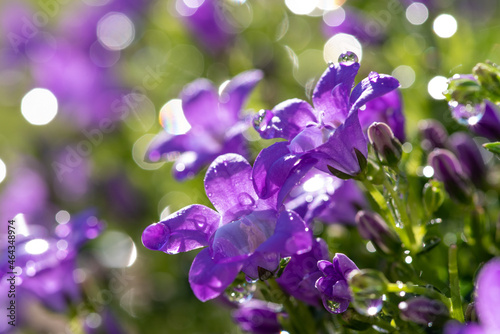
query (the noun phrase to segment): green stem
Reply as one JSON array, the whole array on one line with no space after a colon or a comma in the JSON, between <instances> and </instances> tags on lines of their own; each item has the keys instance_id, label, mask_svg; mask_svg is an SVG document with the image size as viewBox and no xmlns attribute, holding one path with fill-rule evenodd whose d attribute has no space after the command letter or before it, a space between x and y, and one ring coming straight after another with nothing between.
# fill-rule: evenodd
<instances>
[{"instance_id":1,"label":"green stem","mask_svg":"<svg viewBox=\"0 0 500 334\"><path fill-rule=\"evenodd\" d=\"M458 274L457 251L457 245L451 245L449 249L449 263L448 267L449 271L450 289L451 293L452 313L453 317L454 318L461 322L464 322L464 316L462 306L462 302L460 293L459 278Z\"/></svg>"},{"instance_id":2,"label":"green stem","mask_svg":"<svg viewBox=\"0 0 500 334\"><path fill-rule=\"evenodd\" d=\"M416 242L415 236L413 230L412 223L407 213L406 207L399 197L399 196L395 191L392 185L387 178L384 178L384 186L389 192L392 198L401 217L402 222L410 243L407 247L413 248Z\"/></svg>"},{"instance_id":3,"label":"green stem","mask_svg":"<svg viewBox=\"0 0 500 334\"><path fill-rule=\"evenodd\" d=\"M316 332L314 322L314 320L308 310L304 310L308 313L304 314L306 312L300 312L300 309L294 305L291 301L289 296L284 292L278 284L275 279L270 279L266 281L269 285L270 289L280 292L280 297L278 302L282 304L289 316L289 319L293 328L294 328L296 333L306 333L315 334Z\"/></svg>"},{"instance_id":4,"label":"green stem","mask_svg":"<svg viewBox=\"0 0 500 334\"><path fill-rule=\"evenodd\" d=\"M404 284L388 283L388 292L397 293L402 292L428 296L430 298L439 300L449 308L451 307L451 302L449 298L437 291L432 289L411 284L412 283Z\"/></svg>"}]
</instances>

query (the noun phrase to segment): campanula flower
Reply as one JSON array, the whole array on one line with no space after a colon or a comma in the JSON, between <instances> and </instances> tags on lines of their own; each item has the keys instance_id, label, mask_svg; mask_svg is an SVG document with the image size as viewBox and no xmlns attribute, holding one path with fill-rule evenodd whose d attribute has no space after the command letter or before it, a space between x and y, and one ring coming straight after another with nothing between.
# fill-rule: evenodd
<instances>
[{"instance_id":1,"label":"campanula flower","mask_svg":"<svg viewBox=\"0 0 500 334\"><path fill-rule=\"evenodd\" d=\"M320 292L324 307L331 313L342 313L348 308L349 304L352 299L347 280L350 273L354 270L358 270L358 267L345 255L341 253L337 253L334 257L332 262L324 260L318 261L317 265L323 274L316 282L316 287Z\"/></svg>"},{"instance_id":2,"label":"campanula flower","mask_svg":"<svg viewBox=\"0 0 500 334\"><path fill-rule=\"evenodd\" d=\"M260 278L262 272L276 272L281 258L308 251L311 247L312 237L304 221L293 211L282 210L281 205L276 202L276 197L262 199L256 193L251 180L252 168L245 158L236 154L227 154L218 157L208 168L204 182L207 195L217 211L201 205L191 205L172 214L162 221L148 226L144 231L142 237L143 244L149 249L162 251L170 255L205 247L194 259L189 274L189 279L193 292L200 300L205 301L219 296L234 280L240 271L254 279Z\"/></svg>"},{"instance_id":3,"label":"campanula flower","mask_svg":"<svg viewBox=\"0 0 500 334\"><path fill-rule=\"evenodd\" d=\"M359 67L358 62L343 62L330 65L320 78L313 92L312 99L314 107L304 100L293 99L282 102L271 110L264 110L259 113L254 126L263 139L284 138L287 142L279 142L263 150L256 159L254 170L254 181L258 194L265 198L279 191L282 198L310 168L315 167L325 172L344 178L354 177L361 173L363 165L366 165L367 142L358 117L358 110L369 101L394 90L400 85L392 76L372 72L351 90Z\"/></svg>"},{"instance_id":4,"label":"campanula flower","mask_svg":"<svg viewBox=\"0 0 500 334\"><path fill-rule=\"evenodd\" d=\"M276 280L280 285L284 291L294 297L311 305L317 306L321 305L321 294L315 287L315 283L323 274L316 264L321 260L327 260L329 257L327 244L323 239L317 238L312 245L312 249L308 252L301 254L292 255L291 258L281 276Z\"/></svg>"},{"instance_id":5,"label":"campanula flower","mask_svg":"<svg viewBox=\"0 0 500 334\"><path fill-rule=\"evenodd\" d=\"M258 70L251 70L238 75L220 89L218 94L216 89L211 82L205 79L199 79L187 85L180 94L184 114L191 127L185 134L173 135L163 131L152 141L147 153L147 158L152 161L158 161L167 154L173 152L178 152L182 153L173 169L174 176L180 180L193 176L205 166L211 163L217 156L227 153L236 153L244 156L248 156L246 141L242 134L247 127L245 122L241 119L239 114L249 95L256 85L262 78L262 72Z\"/></svg>"}]
</instances>

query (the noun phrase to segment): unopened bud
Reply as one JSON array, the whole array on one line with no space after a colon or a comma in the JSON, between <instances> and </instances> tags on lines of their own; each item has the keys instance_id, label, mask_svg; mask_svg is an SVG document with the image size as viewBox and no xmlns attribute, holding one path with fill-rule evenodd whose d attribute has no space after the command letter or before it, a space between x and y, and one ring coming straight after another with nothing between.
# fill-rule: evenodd
<instances>
[{"instance_id":1,"label":"unopened bud","mask_svg":"<svg viewBox=\"0 0 500 334\"><path fill-rule=\"evenodd\" d=\"M403 320L408 321L427 326L439 326L449 319L449 310L442 302L424 297L416 297L399 303L400 315Z\"/></svg>"},{"instance_id":2,"label":"unopened bud","mask_svg":"<svg viewBox=\"0 0 500 334\"><path fill-rule=\"evenodd\" d=\"M472 302L467 306L465 313L465 321L468 322L478 322L478 318L476 310L475 304L476 303Z\"/></svg>"},{"instance_id":3,"label":"unopened bud","mask_svg":"<svg viewBox=\"0 0 500 334\"><path fill-rule=\"evenodd\" d=\"M478 146L472 138L466 133L462 132L458 132L449 137L450 146L456 154L459 161L464 171L476 186L480 186L484 183L487 169Z\"/></svg>"},{"instance_id":4,"label":"unopened bud","mask_svg":"<svg viewBox=\"0 0 500 334\"><path fill-rule=\"evenodd\" d=\"M434 175L437 180L443 182L444 186L450 197L457 201L466 204L470 204L472 197L472 185L469 179L462 169L458 160L454 154L447 150L441 149L436 149L428 156L428 162L432 167L434 171Z\"/></svg>"},{"instance_id":5,"label":"unopened bud","mask_svg":"<svg viewBox=\"0 0 500 334\"><path fill-rule=\"evenodd\" d=\"M445 192L444 185L440 182L436 180L430 180L424 185L423 192L423 198L424 208L427 214L431 215L441 206L444 201L445 197Z\"/></svg>"},{"instance_id":6,"label":"unopened bud","mask_svg":"<svg viewBox=\"0 0 500 334\"><path fill-rule=\"evenodd\" d=\"M389 227L382 217L376 213L362 210L358 212L355 218L358 230L362 238L372 241L376 247L386 254L393 254L401 249L401 241L396 232L389 228Z\"/></svg>"},{"instance_id":7,"label":"unopened bud","mask_svg":"<svg viewBox=\"0 0 500 334\"><path fill-rule=\"evenodd\" d=\"M448 133L444 127L440 122L435 120L430 119L428 120L424 120L419 122L418 126L421 139L421 146L424 150L429 152L436 148L445 148L448 137Z\"/></svg>"},{"instance_id":8,"label":"unopened bud","mask_svg":"<svg viewBox=\"0 0 500 334\"><path fill-rule=\"evenodd\" d=\"M494 63L488 62L490 63L478 63L473 69L473 74L477 79L484 90L488 92L495 102L500 100L500 67Z\"/></svg>"},{"instance_id":9,"label":"unopened bud","mask_svg":"<svg viewBox=\"0 0 500 334\"><path fill-rule=\"evenodd\" d=\"M380 122L375 122L368 128L367 132L370 143L372 144L377 155L382 164L387 165L394 167L398 164L401 158L402 154L402 146L398 139L394 137L394 135L391 129L387 124Z\"/></svg>"}]
</instances>

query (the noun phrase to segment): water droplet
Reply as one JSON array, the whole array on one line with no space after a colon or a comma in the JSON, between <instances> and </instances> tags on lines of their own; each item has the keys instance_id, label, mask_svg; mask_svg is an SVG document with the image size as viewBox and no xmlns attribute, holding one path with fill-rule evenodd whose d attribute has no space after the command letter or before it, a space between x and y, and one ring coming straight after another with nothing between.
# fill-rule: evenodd
<instances>
[{"instance_id":1,"label":"water droplet","mask_svg":"<svg viewBox=\"0 0 500 334\"><path fill-rule=\"evenodd\" d=\"M238 196L238 201L240 205L245 206L251 206L255 205L255 201L252 197L252 196L247 193L240 193Z\"/></svg>"},{"instance_id":2,"label":"water droplet","mask_svg":"<svg viewBox=\"0 0 500 334\"><path fill-rule=\"evenodd\" d=\"M206 217L205 217L201 215L196 215L192 217L191 220L195 225L196 228L203 229L206 225L207 227L207 221Z\"/></svg>"},{"instance_id":3,"label":"water droplet","mask_svg":"<svg viewBox=\"0 0 500 334\"><path fill-rule=\"evenodd\" d=\"M454 117L460 124L467 125L474 125L478 123L484 115L485 111L485 104L484 102L477 104L468 103L466 104L460 104L456 101L453 100L448 103L451 111Z\"/></svg>"},{"instance_id":4,"label":"water droplet","mask_svg":"<svg viewBox=\"0 0 500 334\"><path fill-rule=\"evenodd\" d=\"M432 327L433 326L433 322L429 322L427 325L429 326L427 327Z\"/></svg>"},{"instance_id":5,"label":"water droplet","mask_svg":"<svg viewBox=\"0 0 500 334\"><path fill-rule=\"evenodd\" d=\"M418 253L421 254L429 251L435 247L441 242L441 238L440 238L436 236L433 236L425 238L422 244L422 250Z\"/></svg>"},{"instance_id":6,"label":"water droplet","mask_svg":"<svg viewBox=\"0 0 500 334\"><path fill-rule=\"evenodd\" d=\"M252 283L250 284L257 283L258 281L258 279L254 279L248 276L246 276L245 279L247 283Z\"/></svg>"},{"instance_id":7,"label":"water droplet","mask_svg":"<svg viewBox=\"0 0 500 334\"><path fill-rule=\"evenodd\" d=\"M379 313L382 309L383 302L381 298L376 298L372 299L362 295L358 296L355 295L352 301L352 304L358 313L367 316L374 316Z\"/></svg>"},{"instance_id":8,"label":"water droplet","mask_svg":"<svg viewBox=\"0 0 500 334\"><path fill-rule=\"evenodd\" d=\"M348 51L339 55L338 62L341 63L348 63L359 62L358 56L353 52L352 51Z\"/></svg>"},{"instance_id":9,"label":"water droplet","mask_svg":"<svg viewBox=\"0 0 500 334\"><path fill-rule=\"evenodd\" d=\"M245 282L230 286L224 293L231 302L235 302L241 304L246 302L252 299L253 295L256 290L256 284L254 283Z\"/></svg>"},{"instance_id":10,"label":"water droplet","mask_svg":"<svg viewBox=\"0 0 500 334\"><path fill-rule=\"evenodd\" d=\"M328 310L333 313L338 313L339 310L341 305L339 302L336 302L332 300L327 300L325 305Z\"/></svg>"},{"instance_id":11,"label":"water droplet","mask_svg":"<svg viewBox=\"0 0 500 334\"><path fill-rule=\"evenodd\" d=\"M404 283L401 281L396 281L396 283L399 289L402 289L404 287Z\"/></svg>"},{"instance_id":12,"label":"water droplet","mask_svg":"<svg viewBox=\"0 0 500 334\"><path fill-rule=\"evenodd\" d=\"M258 130L263 130L260 126L264 119L265 119L267 112L265 109L261 109L258 114L254 119L254 127Z\"/></svg>"}]
</instances>

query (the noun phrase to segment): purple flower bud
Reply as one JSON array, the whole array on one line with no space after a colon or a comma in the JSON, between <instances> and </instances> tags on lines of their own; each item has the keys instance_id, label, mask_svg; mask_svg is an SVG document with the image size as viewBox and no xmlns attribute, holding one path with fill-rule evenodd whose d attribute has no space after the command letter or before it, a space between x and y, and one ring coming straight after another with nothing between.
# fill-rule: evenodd
<instances>
[{"instance_id":1,"label":"purple flower bud","mask_svg":"<svg viewBox=\"0 0 500 334\"><path fill-rule=\"evenodd\" d=\"M480 186L484 181L486 173L486 166L481 155L479 147L470 136L462 132L453 134L449 139L449 142L451 147L457 155L458 159L462 166L464 171L476 186Z\"/></svg>"},{"instance_id":2,"label":"purple flower bud","mask_svg":"<svg viewBox=\"0 0 500 334\"><path fill-rule=\"evenodd\" d=\"M470 129L475 133L479 135L487 138L493 141L500 141L500 111L497 106L493 103L486 100L484 114L480 120L475 124L470 126Z\"/></svg>"},{"instance_id":3,"label":"purple flower bud","mask_svg":"<svg viewBox=\"0 0 500 334\"><path fill-rule=\"evenodd\" d=\"M435 148L445 148L448 135L446 130L443 125L439 122L435 120L430 119L421 121L418 125L421 138L421 147L425 150L430 152Z\"/></svg>"},{"instance_id":4,"label":"purple flower bud","mask_svg":"<svg viewBox=\"0 0 500 334\"><path fill-rule=\"evenodd\" d=\"M252 333L259 334L264 334L279 333L281 328L277 318L281 308L278 304L269 303L259 300L253 300L244 304L233 313L233 320L239 325L242 330Z\"/></svg>"},{"instance_id":5,"label":"purple flower bud","mask_svg":"<svg viewBox=\"0 0 500 334\"><path fill-rule=\"evenodd\" d=\"M416 297L399 303L400 315L403 320L408 321L427 326L430 324L432 326L438 324L443 324L449 317L449 311L445 305L442 302L424 297Z\"/></svg>"},{"instance_id":6,"label":"purple flower bud","mask_svg":"<svg viewBox=\"0 0 500 334\"><path fill-rule=\"evenodd\" d=\"M454 154L447 150L441 149L436 149L428 156L428 164L434 169L434 177L443 183L448 194L456 201L467 204L470 203L472 196L472 186L468 177L464 172L458 160Z\"/></svg>"},{"instance_id":7,"label":"purple flower bud","mask_svg":"<svg viewBox=\"0 0 500 334\"><path fill-rule=\"evenodd\" d=\"M401 249L401 242L397 234L392 230L388 226L381 216L374 212L364 211L359 211L355 217L359 233L365 239L372 241L378 249L387 254L394 254L397 250Z\"/></svg>"},{"instance_id":8,"label":"purple flower bud","mask_svg":"<svg viewBox=\"0 0 500 334\"><path fill-rule=\"evenodd\" d=\"M387 124L380 122L374 122L368 129L367 133L370 142L373 146L375 150L377 156L382 163L382 164L396 167L401 158L402 152L402 148L401 144L398 139L395 138L393 133L391 129Z\"/></svg>"}]
</instances>

